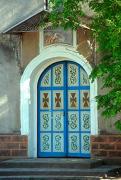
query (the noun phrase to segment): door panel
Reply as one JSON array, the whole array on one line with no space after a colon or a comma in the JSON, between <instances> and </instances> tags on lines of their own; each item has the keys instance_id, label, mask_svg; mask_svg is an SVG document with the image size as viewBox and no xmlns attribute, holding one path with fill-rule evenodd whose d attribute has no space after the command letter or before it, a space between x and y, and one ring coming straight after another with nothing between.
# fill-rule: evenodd
<instances>
[{"instance_id":1,"label":"door panel","mask_svg":"<svg viewBox=\"0 0 121 180\"><path fill-rule=\"evenodd\" d=\"M87 109L87 111L90 107L90 103L89 101L90 95L89 94L89 90L81 90L80 93L80 97L81 101L80 105L80 109Z\"/></svg>"},{"instance_id":2,"label":"door panel","mask_svg":"<svg viewBox=\"0 0 121 180\"><path fill-rule=\"evenodd\" d=\"M81 149L82 157L86 157L87 156L88 158L90 151L90 134L88 133L82 133L81 136Z\"/></svg>"},{"instance_id":3,"label":"door panel","mask_svg":"<svg viewBox=\"0 0 121 180\"><path fill-rule=\"evenodd\" d=\"M80 152L80 142L79 133L78 132L76 133L70 133L69 131L68 142L69 146L68 153L69 156L77 156Z\"/></svg>"},{"instance_id":4,"label":"door panel","mask_svg":"<svg viewBox=\"0 0 121 180\"><path fill-rule=\"evenodd\" d=\"M72 110L70 109L75 110L77 110L79 107L79 97L78 99L79 95L79 91L77 90L68 90L68 110Z\"/></svg>"},{"instance_id":5,"label":"door panel","mask_svg":"<svg viewBox=\"0 0 121 180\"><path fill-rule=\"evenodd\" d=\"M68 86L72 87L73 86L78 86L79 85L79 81L78 77L80 77L78 75L79 71L78 70L78 66L75 64L69 63L67 64L68 74Z\"/></svg>"},{"instance_id":6,"label":"door panel","mask_svg":"<svg viewBox=\"0 0 121 180\"><path fill-rule=\"evenodd\" d=\"M53 90L53 101L52 99L53 106L53 110L64 110L64 90Z\"/></svg>"},{"instance_id":7,"label":"door panel","mask_svg":"<svg viewBox=\"0 0 121 180\"><path fill-rule=\"evenodd\" d=\"M76 131L78 131L78 133L80 128L79 127L79 112L73 111L69 111L68 114L68 131L73 131L71 132Z\"/></svg>"},{"instance_id":8,"label":"door panel","mask_svg":"<svg viewBox=\"0 0 121 180\"><path fill-rule=\"evenodd\" d=\"M75 157L90 157L90 107L89 100L90 92L89 79L86 73L81 66L75 63L66 61L58 63L52 65L45 70L40 77L38 83L38 157L68 157L66 156Z\"/></svg>"},{"instance_id":9,"label":"door panel","mask_svg":"<svg viewBox=\"0 0 121 180\"><path fill-rule=\"evenodd\" d=\"M53 74L52 72L53 78L53 86L56 86L59 87L57 86L62 87L64 86L64 77L63 79L64 73L64 64L58 64L60 65L55 65L57 66L53 67Z\"/></svg>"},{"instance_id":10,"label":"door panel","mask_svg":"<svg viewBox=\"0 0 121 180\"><path fill-rule=\"evenodd\" d=\"M51 108L51 91L49 90L44 90L40 92L40 98L41 96L40 101L41 101L40 104L40 109L43 110L50 110Z\"/></svg>"},{"instance_id":11,"label":"door panel","mask_svg":"<svg viewBox=\"0 0 121 180\"><path fill-rule=\"evenodd\" d=\"M53 121L53 131L64 131L64 112L55 111L57 112L53 112L53 119L52 117Z\"/></svg>"}]
</instances>

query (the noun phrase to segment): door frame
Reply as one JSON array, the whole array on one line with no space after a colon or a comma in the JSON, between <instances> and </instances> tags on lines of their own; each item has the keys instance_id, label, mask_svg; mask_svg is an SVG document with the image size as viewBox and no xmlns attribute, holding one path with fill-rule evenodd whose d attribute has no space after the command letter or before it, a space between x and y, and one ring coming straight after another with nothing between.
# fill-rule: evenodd
<instances>
[{"instance_id":1,"label":"door frame","mask_svg":"<svg viewBox=\"0 0 121 180\"><path fill-rule=\"evenodd\" d=\"M65 61L72 61L77 63L81 65L89 76L91 74L92 68L88 61L81 55L72 47L67 45L52 45L42 50L39 56L35 57L28 65L25 70L21 78L20 85L20 103L21 123L21 134L23 135L27 135L28 137L28 157L37 157L37 83L40 76L43 71L50 65L56 62L67 60ZM97 80L95 80L92 84L90 81L90 101L91 131L91 135L98 135L98 128L97 109L97 104L95 98L96 95L97 97Z\"/></svg>"}]
</instances>

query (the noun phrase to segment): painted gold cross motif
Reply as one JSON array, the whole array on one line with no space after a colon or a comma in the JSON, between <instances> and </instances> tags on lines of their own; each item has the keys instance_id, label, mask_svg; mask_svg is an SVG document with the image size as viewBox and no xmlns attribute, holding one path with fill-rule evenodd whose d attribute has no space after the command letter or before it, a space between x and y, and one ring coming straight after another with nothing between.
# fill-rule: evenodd
<instances>
[{"instance_id":1,"label":"painted gold cross motif","mask_svg":"<svg viewBox=\"0 0 121 180\"><path fill-rule=\"evenodd\" d=\"M48 93L43 93L43 106L44 108L48 108L49 106L49 100Z\"/></svg>"},{"instance_id":2,"label":"painted gold cross motif","mask_svg":"<svg viewBox=\"0 0 121 180\"><path fill-rule=\"evenodd\" d=\"M76 93L71 93L70 101L71 107L76 107L77 105L77 100Z\"/></svg>"},{"instance_id":3,"label":"painted gold cross motif","mask_svg":"<svg viewBox=\"0 0 121 180\"><path fill-rule=\"evenodd\" d=\"M60 93L56 93L55 101L56 107L61 107L61 100Z\"/></svg>"},{"instance_id":4,"label":"painted gold cross motif","mask_svg":"<svg viewBox=\"0 0 121 180\"><path fill-rule=\"evenodd\" d=\"M84 92L83 95L83 106L85 107L89 107L89 98L88 94L89 96L88 92Z\"/></svg>"}]
</instances>

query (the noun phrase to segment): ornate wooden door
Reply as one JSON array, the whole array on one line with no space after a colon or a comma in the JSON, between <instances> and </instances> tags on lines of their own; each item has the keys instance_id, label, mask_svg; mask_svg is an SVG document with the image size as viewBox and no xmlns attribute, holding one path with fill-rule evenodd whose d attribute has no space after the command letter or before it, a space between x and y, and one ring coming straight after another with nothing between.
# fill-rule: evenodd
<instances>
[{"instance_id":1,"label":"ornate wooden door","mask_svg":"<svg viewBox=\"0 0 121 180\"><path fill-rule=\"evenodd\" d=\"M38 126L37 124L38 130L38 157L68 157L66 156L73 157L90 157L90 118L89 93L90 89L88 76L82 67L75 63L66 61L62 62L56 63L48 67L42 74L39 79L38 84L38 93L37 97L38 101Z\"/></svg>"}]
</instances>

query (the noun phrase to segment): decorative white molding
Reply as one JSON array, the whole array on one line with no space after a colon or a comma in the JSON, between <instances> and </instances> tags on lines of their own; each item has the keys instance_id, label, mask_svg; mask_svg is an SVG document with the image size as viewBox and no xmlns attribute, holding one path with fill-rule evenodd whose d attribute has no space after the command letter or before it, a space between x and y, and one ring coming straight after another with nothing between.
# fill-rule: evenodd
<instances>
[{"instance_id":1,"label":"decorative white molding","mask_svg":"<svg viewBox=\"0 0 121 180\"><path fill-rule=\"evenodd\" d=\"M56 62L63 61L63 60L75 62L79 64L84 68L89 76L92 70L92 69L90 65L86 59L81 55L73 48L69 46L65 45L66 46L57 45L53 45L48 47L47 47L42 50L39 56L38 56L31 61L26 68L22 76L20 84L21 102L21 134L24 135L28 135L28 156L31 157L37 157L37 83L40 76L43 71L50 65ZM97 109L97 104L95 100L95 96L97 95L97 82L96 79L94 83L90 83L90 96L91 116L91 135L96 135L98 134L98 130Z\"/></svg>"}]
</instances>

